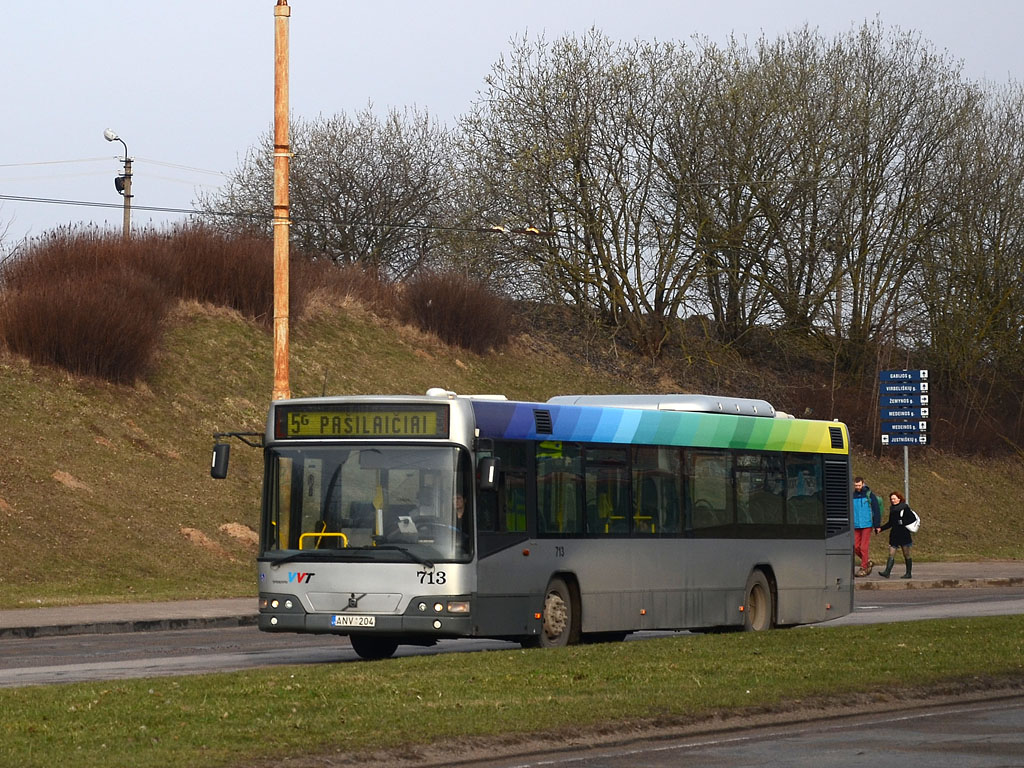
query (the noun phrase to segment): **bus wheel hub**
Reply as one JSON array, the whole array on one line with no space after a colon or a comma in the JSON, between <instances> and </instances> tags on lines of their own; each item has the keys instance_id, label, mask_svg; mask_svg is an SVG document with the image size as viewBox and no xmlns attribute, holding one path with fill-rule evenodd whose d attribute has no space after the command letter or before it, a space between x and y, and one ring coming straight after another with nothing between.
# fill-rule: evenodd
<instances>
[{"instance_id":1,"label":"bus wheel hub","mask_svg":"<svg viewBox=\"0 0 1024 768\"><path fill-rule=\"evenodd\" d=\"M546 596L544 611L544 618L543 625L545 633L552 638L558 637L565 631L567 624L567 614L566 605L561 596L555 593L551 593Z\"/></svg>"}]
</instances>

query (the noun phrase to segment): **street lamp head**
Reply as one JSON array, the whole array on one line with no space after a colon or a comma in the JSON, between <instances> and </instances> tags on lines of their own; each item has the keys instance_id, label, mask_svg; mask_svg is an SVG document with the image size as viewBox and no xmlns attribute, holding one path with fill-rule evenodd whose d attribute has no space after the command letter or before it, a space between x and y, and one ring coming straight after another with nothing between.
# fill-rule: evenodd
<instances>
[{"instance_id":1,"label":"street lamp head","mask_svg":"<svg viewBox=\"0 0 1024 768\"><path fill-rule=\"evenodd\" d=\"M123 235L126 240L130 237L130 212L131 186L131 159L128 155L127 145L112 129L106 128L103 134L105 139L109 142L119 141L124 148L124 174L116 177L114 181L116 190L124 197L124 222Z\"/></svg>"}]
</instances>

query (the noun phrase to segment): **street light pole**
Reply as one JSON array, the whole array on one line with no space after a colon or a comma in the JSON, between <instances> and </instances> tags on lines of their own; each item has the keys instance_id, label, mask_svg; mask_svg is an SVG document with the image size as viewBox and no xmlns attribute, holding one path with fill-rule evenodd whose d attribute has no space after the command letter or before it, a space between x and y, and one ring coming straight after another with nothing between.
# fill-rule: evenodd
<instances>
[{"instance_id":1,"label":"street light pole","mask_svg":"<svg viewBox=\"0 0 1024 768\"><path fill-rule=\"evenodd\" d=\"M128 155L127 144L110 128L104 130L104 136L107 141L119 141L124 148L124 156L123 160L124 168L123 175L115 178L115 188L123 197L123 238L127 240L130 236L131 191L132 177L132 160Z\"/></svg>"},{"instance_id":2,"label":"street light pole","mask_svg":"<svg viewBox=\"0 0 1024 768\"><path fill-rule=\"evenodd\" d=\"M291 12L286 0L278 0L274 10L275 20L274 152L273 164L274 172L273 208L274 316L274 371L273 400L290 399L289 370L289 240L290 222L289 199L289 165L291 154L289 145L288 50L288 20Z\"/></svg>"}]
</instances>

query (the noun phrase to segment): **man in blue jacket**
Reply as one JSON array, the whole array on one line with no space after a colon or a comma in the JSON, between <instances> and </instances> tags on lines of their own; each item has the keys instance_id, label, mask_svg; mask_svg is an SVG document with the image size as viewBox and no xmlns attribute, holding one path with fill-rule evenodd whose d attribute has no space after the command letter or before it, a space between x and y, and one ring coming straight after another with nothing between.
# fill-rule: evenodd
<instances>
[{"instance_id":1,"label":"man in blue jacket","mask_svg":"<svg viewBox=\"0 0 1024 768\"><path fill-rule=\"evenodd\" d=\"M869 559L870 541L872 529L880 527L881 521L881 506L878 498L865 483L863 477L858 476L854 478L853 509L855 542L854 551L855 557L860 559L861 567L854 575L858 577L868 576L875 564Z\"/></svg>"}]
</instances>

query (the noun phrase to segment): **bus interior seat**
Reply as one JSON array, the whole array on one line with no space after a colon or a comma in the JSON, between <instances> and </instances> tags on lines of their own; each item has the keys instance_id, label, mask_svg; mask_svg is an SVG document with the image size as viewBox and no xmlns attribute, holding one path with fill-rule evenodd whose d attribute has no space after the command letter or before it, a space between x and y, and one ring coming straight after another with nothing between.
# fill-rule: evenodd
<instances>
[{"instance_id":1,"label":"bus interior seat","mask_svg":"<svg viewBox=\"0 0 1024 768\"><path fill-rule=\"evenodd\" d=\"M655 532L658 520L658 497L657 486L652 478L648 477L642 481L639 509L635 521L635 527L638 532L651 533Z\"/></svg>"},{"instance_id":2,"label":"bus interior seat","mask_svg":"<svg viewBox=\"0 0 1024 768\"><path fill-rule=\"evenodd\" d=\"M664 514L664 518L662 521L662 532L669 533L679 533L681 528L680 523L680 502L676 490L676 486L670 482L665 485Z\"/></svg>"},{"instance_id":3,"label":"bus interior seat","mask_svg":"<svg viewBox=\"0 0 1024 768\"><path fill-rule=\"evenodd\" d=\"M787 501L788 522L792 524L817 525L824 523L824 509L819 493L810 494L790 497Z\"/></svg>"},{"instance_id":4,"label":"bus interior seat","mask_svg":"<svg viewBox=\"0 0 1024 768\"><path fill-rule=\"evenodd\" d=\"M350 505L350 516L353 528L373 528L375 523L375 511L372 502L354 501Z\"/></svg>"}]
</instances>

